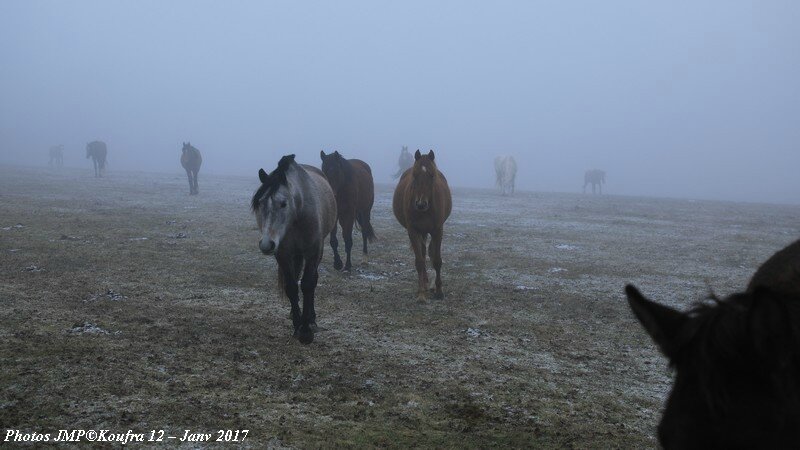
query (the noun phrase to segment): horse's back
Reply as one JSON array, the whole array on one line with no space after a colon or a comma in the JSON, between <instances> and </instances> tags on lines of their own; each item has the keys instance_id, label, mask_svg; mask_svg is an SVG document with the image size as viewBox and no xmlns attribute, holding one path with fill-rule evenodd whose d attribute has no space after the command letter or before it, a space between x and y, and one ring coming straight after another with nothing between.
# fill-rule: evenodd
<instances>
[{"instance_id":1,"label":"horse's back","mask_svg":"<svg viewBox=\"0 0 800 450\"><path fill-rule=\"evenodd\" d=\"M749 282L747 290L752 291L759 286L768 288L777 292L800 295L800 239L781 250L777 252L761 265Z\"/></svg>"},{"instance_id":2,"label":"horse's back","mask_svg":"<svg viewBox=\"0 0 800 450\"><path fill-rule=\"evenodd\" d=\"M323 240L332 230L336 223L337 211L335 196L326 176L319 168L310 165L302 164L297 165L302 168L308 176L312 184L310 187L313 191L313 195L318 201L316 202L318 210L315 212L318 216Z\"/></svg>"},{"instance_id":3,"label":"horse's back","mask_svg":"<svg viewBox=\"0 0 800 450\"><path fill-rule=\"evenodd\" d=\"M393 211L395 216L398 221L404 228L408 228L408 224L406 218L406 206L410 205L410 201L406 201L406 197L409 190L412 169L410 168L404 171L399 180L393 195Z\"/></svg>"},{"instance_id":4,"label":"horse's back","mask_svg":"<svg viewBox=\"0 0 800 450\"><path fill-rule=\"evenodd\" d=\"M442 223L447 220L452 211L452 197L448 182L447 181L445 176L439 170L439 177L437 181L437 192L439 192L443 206L444 215L442 221Z\"/></svg>"},{"instance_id":5,"label":"horse's back","mask_svg":"<svg viewBox=\"0 0 800 450\"><path fill-rule=\"evenodd\" d=\"M349 161L353 169L358 187L358 208L364 208L371 209L374 201L374 182L370 166L364 161L357 159L350 159Z\"/></svg>"}]
</instances>

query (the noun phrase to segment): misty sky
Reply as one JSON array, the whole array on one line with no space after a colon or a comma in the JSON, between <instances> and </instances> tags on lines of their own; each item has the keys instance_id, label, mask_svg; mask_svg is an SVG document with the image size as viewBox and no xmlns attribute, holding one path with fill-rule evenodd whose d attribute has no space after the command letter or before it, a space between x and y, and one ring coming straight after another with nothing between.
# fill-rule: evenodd
<instances>
[{"instance_id":1,"label":"misty sky","mask_svg":"<svg viewBox=\"0 0 800 450\"><path fill-rule=\"evenodd\" d=\"M370 163L377 182L389 182L401 147L435 149L440 168L455 186L493 187L493 156L513 154L519 163L518 189L580 192L586 168L606 169L608 193L800 203L800 2L796 1L477 1L364 2L240 1L59 1L1 0L0 5L0 164L45 165L48 146L63 142L68 166L91 168L84 151L86 142L99 138L109 144L109 170L150 170L179 173L180 142L189 140L204 153L204 173L256 175L259 166L271 171L281 154L296 153L299 161L319 165L319 150L337 150Z\"/></svg>"}]
</instances>

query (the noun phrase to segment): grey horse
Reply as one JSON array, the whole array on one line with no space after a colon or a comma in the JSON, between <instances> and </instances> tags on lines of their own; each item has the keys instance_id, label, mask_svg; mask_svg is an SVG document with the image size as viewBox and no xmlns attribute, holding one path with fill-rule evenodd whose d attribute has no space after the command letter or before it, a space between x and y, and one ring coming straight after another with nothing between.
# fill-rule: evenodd
<instances>
[{"instance_id":1,"label":"grey horse","mask_svg":"<svg viewBox=\"0 0 800 450\"><path fill-rule=\"evenodd\" d=\"M195 195L199 194L199 189L197 176L202 164L202 157L200 151L188 142L183 143L182 152L180 160L182 166L186 171L190 188L190 195Z\"/></svg>"},{"instance_id":2,"label":"grey horse","mask_svg":"<svg viewBox=\"0 0 800 450\"><path fill-rule=\"evenodd\" d=\"M63 167L63 143L55 146L50 147L49 152L49 161L48 165L58 167L58 168Z\"/></svg>"},{"instance_id":3,"label":"grey horse","mask_svg":"<svg viewBox=\"0 0 800 450\"><path fill-rule=\"evenodd\" d=\"M585 181L583 188L583 192L585 195L587 185L590 184L592 185L592 193L595 194L596 192L596 186L599 187L599 194L602 194L602 184L605 183L605 171L596 169L586 171L584 179Z\"/></svg>"},{"instance_id":4,"label":"grey horse","mask_svg":"<svg viewBox=\"0 0 800 450\"><path fill-rule=\"evenodd\" d=\"M408 146L402 146L401 152L398 161L398 170L393 176L394 179L398 179L404 172L413 166L414 160L412 156L408 150Z\"/></svg>"},{"instance_id":5,"label":"grey horse","mask_svg":"<svg viewBox=\"0 0 800 450\"><path fill-rule=\"evenodd\" d=\"M318 269L323 253L324 241L336 225L337 207L333 192L324 174L313 166L297 164L294 155L288 155L281 158L276 169L270 175L260 168L259 175L261 185L252 197L251 206L261 233L259 248L264 255L274 255L278 264L278 284L283 289L291 304L291 313L295 335L301 343L306 344L313 342L316 325L316 315L314 305L316 287L318 279ZM303 296L303 309L299 307L298 280Z\"/></svg>"},{"instance_id":6,"label":"grey horse","mask_svg":"<svg viewBox=\"0 0 800 450\"><path fill-rule=\"evenodd\" d=\"M515 179L517 171L517 165L513 156L508 155L504 156L499 156L495 158L494 162L496 174L496 184L501 190L502 195L513 194L515 190Z\"/></svg>"},{"instance_id":7,"label":"grey horse","mask_svg":"<svg viewBox=\"0 0 800 450\"><path fill-rule=\"evenodd\" d=\"M94 165L95 177L102 177L103 171L106 165L107 151L107 147L105 143L101 141L93 141L86 145L86 158L92 158Z\"/></svg>"}]
</instances>

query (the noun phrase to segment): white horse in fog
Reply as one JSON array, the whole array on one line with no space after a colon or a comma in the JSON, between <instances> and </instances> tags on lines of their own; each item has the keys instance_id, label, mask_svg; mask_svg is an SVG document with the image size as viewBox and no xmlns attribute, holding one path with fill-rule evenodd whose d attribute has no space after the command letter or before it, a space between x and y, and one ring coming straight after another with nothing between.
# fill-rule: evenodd
<instances>
[{"instance_id":1,"label":"white horse in fog","mask_svg":"<svg viewBox=\"0 0 800 450\"><path fill-rule=\"evenodd\" d=\"M513 194L515 189L515 180L517 169L517 165L513 156L508 155L504 156L499 156L495 158L494 162L496 174L496 185L501 189L502 195Z\"/></svg>"}]
</instances>

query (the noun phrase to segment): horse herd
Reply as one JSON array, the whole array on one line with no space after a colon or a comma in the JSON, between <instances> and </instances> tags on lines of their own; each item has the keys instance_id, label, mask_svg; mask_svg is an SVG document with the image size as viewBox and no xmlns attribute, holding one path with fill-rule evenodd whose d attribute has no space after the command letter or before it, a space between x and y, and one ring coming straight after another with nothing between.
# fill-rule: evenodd
<instances>
[{"instance_id":1,"label":"horse herd","mask_svg":"<svg viewBox=\"0 0 800 450\"><path fill-rule=\"evenodd\" d=\"M500 190L502 195L512 195L515 190L515 183L517 171L517 163L513 156L509 155L496 156L494 161L496 185ZM180 159L181 164L186 172L190 188L189 195L199 195L199 188L197 179L202 160L201 152L188 142L184 142ZM86 159L93 159L95 177L102 177L107 163L107 147L104 141L93 141L86 145ZM584 178L583 192L586 193L586 187L591 183L593 195L597 192L595 188L599 187L599 193L602 194L602 185L605 181L605 171L596 169L586 171ZM408 150L408 146L402 146L400 156L398 160L398 170L391 176L396 180L413 165L414 160ZM48 166L63 167L64 146L60 144L50 147Z\"/></svg>"},{"instance_id":2,"label":"horse herd","mask_svg":"<svg viewBox=\"0 0 800 450\"><path fill-rule=\"evenodd\" d=\"M315 292L325 239L329 234L335 270L350 270L354 226L361 229L364 258L368 256L368 243L376 238L370 219L374 198L374 183L370 166L360 159L346 159L338 151L328 154L320 151L321 168L297 163L293 154L281 157L276 169L269 173L259 169L260 186L250 201L261 235L258 246L262 253L274 256L278 264L278 282L290 301L295 336L304 344L312 343L316 329ZM423 156L417 149L414 164L402 174L394 194L393 209L398 222L406 229L414 252L418 281L417 297L423 301L430 294L426 263L426 252L430 256L436 275L434 286L430 291L437 300L444 297L441 275L442 262L441 251L444 225L452 209L452 199L446 179L435 164L435 155L432 150ZM338 251L337 224L341 226L345 249L344 264ZM304 304L300 309L300 293Z\"/></svg>"},{"instance_id":3,"label":"horse herd","mask_svg":"<svg viewBox=\"0 0 800 450\"><path fill-rule=\"evenodd\" d=\"M712 295L685 313L646 299L634 285L624 288L631 310L675 370L675 380L658 427L658 438L663 448L796 448L800 442L800 239L775 254L758 268L744 291L722 299ZM260 185L249 202L261 234L257 245L263 254L275 256L278 266L278 283L290 302L294 334L301 344L312 344L316 329L315 293L325 240L329 234L335 270L350 270L353 227L361 230L364 258L368 256L368 243L377 238L369 219L375 196L371 169L365 161L344 158L338 151L328 154L321 152L321 168L296 162L294 155L282 156L273 172L258 170ZM443 299L441 247L444 225L452 210L452 197L446 178L436 165L434 152L411 154L403 147L392 205L395 218L408 233L418 277L417 299ZM198 194L197 176L202 160L199 151L185 142L180 159L189 179L190 194ZM505 195L513 193L516 164L512 157L498 157L495 164L499 185ZM106 145L96 140L87 146L87 158L94 158L96 175L101 177L106 155ZM602 185L606 178L602 170L587 171L584 185ZM337 224L341 226L345 249L344 263L338 251ZM432 287L429 282L425 256L429 256L436 276ZM51 149L51 163L59 164L60 148Z\"/></svg>"}]
</instances>

